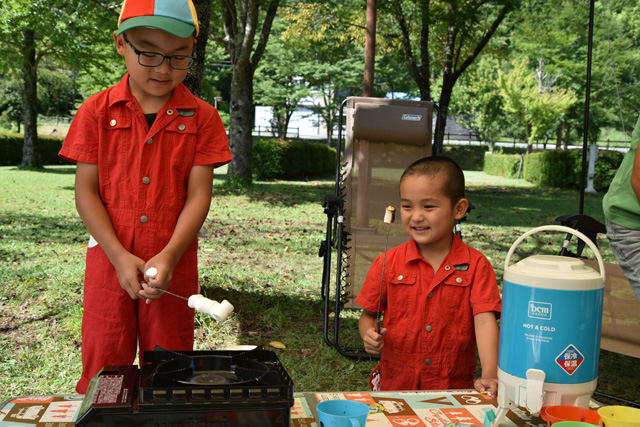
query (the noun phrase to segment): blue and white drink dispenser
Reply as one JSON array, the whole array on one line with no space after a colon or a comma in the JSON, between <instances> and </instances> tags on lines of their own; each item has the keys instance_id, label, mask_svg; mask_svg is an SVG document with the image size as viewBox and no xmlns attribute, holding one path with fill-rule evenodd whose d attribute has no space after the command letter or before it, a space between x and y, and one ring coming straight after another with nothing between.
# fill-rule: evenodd
<instances>
[{"instance_id":1,"label":"blue and white drink dispenser","mask_svg":"<svg viewBox=\"0 0 640 427\"><path fill-rule=\"evenodd\" d=\"M531 414L537 415L544 405L570 405L588 408L590 399L596 388L599 356L604 290L604 264L600 253L594 243L582 233L567 227L550 225L532 229L517 239L509 250L505 261L498 369L498 411L492 426L498 426L511 407L519 406L527 408ZM514 250L524 239L533 234L545 230L558 231L573 234L585 242L595 254L599 265L600 274L577 258L552 255L534 255L509 266Z\"/></svg>"}]
</instances>

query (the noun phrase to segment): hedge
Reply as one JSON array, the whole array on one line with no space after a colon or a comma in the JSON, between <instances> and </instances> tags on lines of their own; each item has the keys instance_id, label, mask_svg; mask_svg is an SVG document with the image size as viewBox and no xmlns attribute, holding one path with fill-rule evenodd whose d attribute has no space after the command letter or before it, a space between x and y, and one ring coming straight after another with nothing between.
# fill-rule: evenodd
<instances>
[{"instance_id":1,"label":"hedge","mask_svg":"<svg viewBox=\"0 0 640 427\"><path fill-rule=\"evenodd\" d=\"M581 164L578 160L581 159L581 151L557 150L550 150L552 151L535 152L525 156L525 161L523 165L522 177L526 180L542 187L575 189L579 187Z\"/></svg>"},{"instance_id":2,"label":"hedge","mask_svg":"<svg viewBox=\"0 0 640 427\"><path fill-rule=\"evenodd\" d=\"M580 176L582 169L582 150L547 150L539 152L535 152L525 156L522 169L521 178L543 187L552 188L580 189ZM625 154L616 151L600 150L595 165L594 188L598 191L606 191L610 184ZM517 155L492 154L485 156L484 171L492 175L500 175L512 178L516 177L521 156Z\"/></svg>"},{"instance_id":3,"label":"hedge","mask_svg":"<svg viewBox=\"0 0 640 427\"><path fill-rule=\"evenodd\" d=\"M22 160L23 139L23 135L15 133L8 133L4 134L0 133L0 166L16 166L20 164ZM69 164L69 163L57 156L62 146L63 138L57 137L38 135L37 142L37 151L42 160L42 164L49 165Z\"/></svg>"},{"instance_id":4,"label":"hedge","mask_svg":"<svg viewBox=\"0 0 640 427\"><path fill-rule=\"evenodd\" d=\"M335 172L336 164L336 150L322 143L308 143L296 141L282 141L274 139L255 141L253 148L253 170L259 179L300 179L323 176ZM22 160L23 135L15 133L0 134L0 166L18 166ZM64 139L60 137L52 137L39 135L37 142L37 151L44 165L50 165L69 164L64 160L58 156Z\"/></svg>"},{"instance_id":5,"label":"hedge","mask_svg":"<svg viewBox=\"0 0 640 427\"><path fill-rule=\"evenodd\" d=\"M336 150L323 143L270 139L258 139L253 144L253 171L258 179L303 179L311 177L321 177L335 172L336 162ZM546 150L525 155L521 174L521 178L544 187L578 189L580 184L580 173L582 166L582 150ZM485 146L444 146L443 155L454 159L465 170L483 170L488 174L516 178L520 163L521 155L496 154L484 155ZM625 154L616 151L600 150L595 167L594 187L598 191L606 191ZM23 136L16 133L0 134L0 166L15 166L21 164L22 156ZM62 144L63 138L59 137L38 135L37 149L44 165L69 164L57 156Z\"/></svg>"},{"instance_id":6,"label":"hedge","mask_svg":"<svg viewBox=\"0 0 640 427\"><path fill-rule=\"evenodd\" d=\"M336 150L323 143L313 143L288 140L269 139L265 140L260 139L254 142L253 147L252 170L258 179L264 180L281 179L301 179L324 176L336 171Z\"/></svg>"},{"instance_id":7,"label":"hedge","mask_svg":"<svg viewBox=\"0 0 640 427\"><path fill-rule=\"evenodd\" d=\"M484 155L488 148L484 145L448 145L443 147L442 154L444 156L453 159L463 170L474 171L482 171L483 169Z\"/></svg>"},{"instance_id":8,"label":"hedge","mask_svg":"<svg viewBox=\"0 0 640 427\"><path fill-rule=\"evenodd\" d=\"M485 155L484 160L484 172L491 175L503 176L509 178L516 178L521 160L521 155L495 154Z\"/></svg>"}]
</instances>

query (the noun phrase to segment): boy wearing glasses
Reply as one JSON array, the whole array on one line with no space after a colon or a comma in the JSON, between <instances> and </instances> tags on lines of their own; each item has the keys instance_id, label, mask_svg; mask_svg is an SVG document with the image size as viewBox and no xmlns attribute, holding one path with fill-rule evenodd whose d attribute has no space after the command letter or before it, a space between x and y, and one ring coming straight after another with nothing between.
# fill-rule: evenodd
<instances>
[{"instance_id":1,"label":"boy wearing glasses","mask_svg":"<svg viewBox=\"0 0 640 427\"><path fill-rule=\"evenodd\" d=\"M210 206L214 168L232 161L226 133L218 113L213 107L191 94L182 83L193 60L194 43L199 31L197 17L191 0L126 0L123 4L117 30L113 34L118 53L124 57L128 72L118 84L89 98L78 110L59 155L77 164L75 192L77 210L91 235L86 260L82 333L83 375L76 387L78 393L84 394L91 378L106 365L131 365L139 345L140 354L159 345L168 350L191 350L193 346L194 312L182 299L167 297L154 288L168 289L187 298L199 292L197 262L197 233L206 218ZM151 267L157 268L157 277L151 278L144 273Z\"/></svg>"}]
</instances>

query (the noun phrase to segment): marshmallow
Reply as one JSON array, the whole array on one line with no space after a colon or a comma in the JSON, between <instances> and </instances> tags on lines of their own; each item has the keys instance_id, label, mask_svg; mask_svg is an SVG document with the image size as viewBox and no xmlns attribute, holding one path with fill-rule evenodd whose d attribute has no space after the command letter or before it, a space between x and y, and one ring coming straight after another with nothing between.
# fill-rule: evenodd
<instances>
[{"instance_id":1,"label":"marshmallow","mask_svg":"<svg viewBox=\"0 0 640 427\"><path fill-rule=\"evenodd\" d=\"M224 300L220 303L209 299L200 294L196 294L189 297L188 302L189 307L194 309L200 312L211 316L218 321L224 321L234 309L233 305L226 300Z\"/></svg>"},{"instance_id":2,"label":"marshmallow","mask_svg":"<svg viewBox=\"0 0 640 427\"><path fill-rule=\"evenodd\" d=\"M394 222L395 216L395 208L392 206L387 206L385 211L384 222L390 224Z\"/></svg>"},{"instance_id":3,"label":"marshmallow","mask_svg":"<svg viewBox=\"0 0 640 427\"><path fill-rule=\"evenodd\" d=\"M151 267L146 271L146 275L150 278L155 278L157 275L157 269L153 267Z\"/></svg>"}]
</instances>

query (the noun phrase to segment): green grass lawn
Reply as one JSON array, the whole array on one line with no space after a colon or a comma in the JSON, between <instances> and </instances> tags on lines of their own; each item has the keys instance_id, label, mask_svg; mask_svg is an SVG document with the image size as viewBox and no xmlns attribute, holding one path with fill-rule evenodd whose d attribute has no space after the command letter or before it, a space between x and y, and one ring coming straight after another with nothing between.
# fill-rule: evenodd
<instances>
[{"instance_id":1,"label":"green grass lawn","mask_svg":"<svg viewBox=\"0 0 640 427\"><path fill-rule=\"evenodd\" d=\"M235 313L223 324L201 314L196 315L196 348L217 349L240 344L264 345L268 349L272 341L282 342L287 348L275 350L294 381L296 391L367 390L370 371L377 361L347 359L325 344L322 333L322 301L320 293L323 260L318 256L319 243L324 237L326 219L322 205L324 194L333 190L331 181L289 182L256 182L250 189L230 190L222 174L216 174L212 207L200 234L200 276L204 295L217 300L228 299L236 308ZM88 234L74 209L74 167L47 167L44 172L22 171L4 166L0 171L0 357L0 400L20 395L72 393L80 372L82 293L84 258ZM468 172L468 197L475 207L462 227L465 241L485 253L501 279L506 252L518 236L537 225L554 224L556 216L578 212L579 197L577 192L540 189L525 182L488 176L480 172ZM599 390L640 402L640 365L639 360L602 351L600 365ZM524 242L522 252L557 253L563 236L544 236ZM585 213L603 221L600 195L586 195ZM614 261L604 237L599 243L605 260Z\"/></svg>"}]
</instances>

